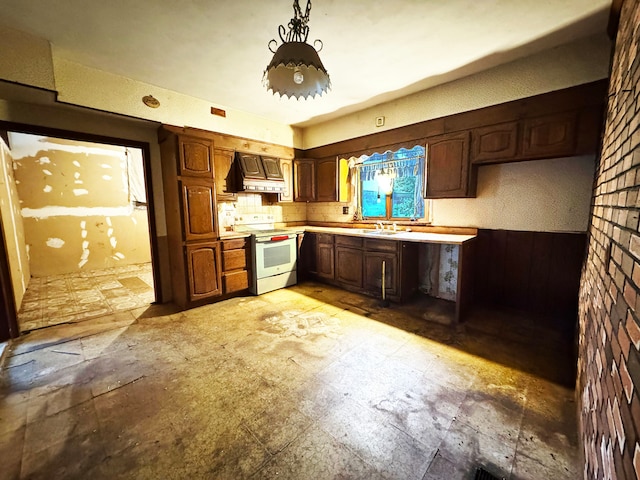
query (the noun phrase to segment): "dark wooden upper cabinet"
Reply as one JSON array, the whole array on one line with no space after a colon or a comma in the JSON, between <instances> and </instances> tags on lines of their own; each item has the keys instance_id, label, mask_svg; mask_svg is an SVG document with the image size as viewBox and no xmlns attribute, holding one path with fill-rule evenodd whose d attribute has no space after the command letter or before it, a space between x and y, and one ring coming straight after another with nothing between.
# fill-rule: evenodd
<instances>
[{"instance_id":1,"label":"dark wooden upper cabinet","mask_svg":"<svg viewBox=\"0 0 640 480\"><path fill-rule=\"evenodd\" d=\"M280 165L285 187L284 191L279 194L278 202L293 202L294 198L293 193L293 161L289 159L280 159Z\"/></svg>"},{"instance_id":2,"label":"dark wooden upper cabinet","mask_svg":"<svg viewBox=\"0 0 640 480\"><path fill-rule=\"evenodd\" d=\"M213 239L217 238L217 226L215 222L215 186L210 182L194 179L183 179L180 183L182 193L183 225L184 240L188 241L209 239Z\"/></svg>"},{"instance_id":3,"label":"dark wooden upper cabinet","mask_svg":"<svg viewBox=\"0 0 640 480\"><path fill-rule=\"evenodd\" d=\"M232 168L235 152L232 150L214 148L214 155L215 180L216 190L216 201L237 201L237 194L234 192L235 188L235 180L234 171Z\"/></svg>"},{"instance_id":4,"label":"dark wooden upper cabinet","mask_svg":"<svg viewBox=\"0 0 640 480\"><path fill-rule=\"evenodd\" d=\"M525 119L523 123L523 132L522 153L523 157L530 158L547 158L560 157L573 154L576 146L577 116L577 112L566 112L534 118Z\"/></svg>"},{"instance_id":5,"label":"dark wooden upper cabinet","mask_svg":"<svg viewBox=\"0 0 640 480\"><path fill-rule=\"evenodd\" d=\"M179 174L182 176L187 176L213 178L214 174L214 163L213 142L207 139L192 137L181 135L179 138Z\"/></svg>"},{"instance_id":6,"label":"dark wooden upper cabinet","mask_svg":"<svg viewBox=\"0 0 640 480\"><path fill-rule=\"evenodd\" d=\"M280 167L280 163L279 159L275 158L267 157L262 157L262 161L265 175L267 180L273 180L280 181L284 180L283 173Z\"/></svg>"},{"instance_id":7,"label":"dark wooden upper cabinet","mask_svg":"<svg viewBox=\"0 0 640 480\"><path fill-rule=\"evenodd\" d=\"M469 131L450 134L447 134L428 138L427 142L425 198L448 198L469 197L475 195L475 183L470 180L469 151Z\"/></svg>"},{"instance_id":8,"label":"dark wooden upper cabinet","mask_svg":"<svg viewBox=\"0 0 640 480\"><path fill-rule=\"evenodd\" d=\"M238 161L241 163L241 169L245 178L258 179L265 179L265 172L263 168L263 163L258 155L246 154L238 153L237 156Z\"/></svg>"},{"instance_id":9,"label":"dark wooden upper cabinet","mask_svg":"<svg viewBox=\"0 0 640 480\"><path fill-rule=\"evenodd\" d=\"M314 159L296 159L294 162L294 201L315 201L316 197L315 181L316 173L315 167L316 163Z\"/></svg>"},{"instance_id":10,"label":"dark wooden upper cabinet","mask_svg":"<svg viewBox=\"0 0 640 480\"><path fill-rule=\"evenodd\" d=\"M329 159L321 159L316 161L316 186L317 196L315 200L325 202L338 201L337 168L337 162L335 158L331 158Z\"/></svg>"},{"instance_id":11,"label":"dark wooden upper cabinet","mask_svg":"<svg viewBox=\"0 0 640 480\"><path fill-rule=\"evenodd\" d=\"M507 159L512 159L517 154L518 138L518 122L514 121L505 123L478 128L472 130L472 144L471 159L472 163L489 163Z\"/></svg>"},{"instance_id":12,"label":"dark wooden upper cabinet","mask_svg":"<svg viewBox=\"0 0 640 480\"><path fill-rule=\"evenodd\" d=\"M221 268L220 261L220 242L211 242L213 243L197 244L186 246L186 257L188 268L189 294L189 300L194 301L201 300L207 298L217 296L222 294Z\"/></svg>"}]
</instances>

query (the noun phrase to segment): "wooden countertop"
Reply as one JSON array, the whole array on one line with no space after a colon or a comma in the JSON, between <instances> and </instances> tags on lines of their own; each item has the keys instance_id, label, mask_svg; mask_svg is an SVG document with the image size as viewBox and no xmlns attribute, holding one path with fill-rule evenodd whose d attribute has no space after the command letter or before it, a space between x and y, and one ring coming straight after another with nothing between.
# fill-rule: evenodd
<instances>
[{"instance_id":1,"label":"wooden countertop","mask_svg":"<svg viewBox=\"0 0 640 480\"><path fill-rule=\"evenodd\" d=\"M316 233L323 233L340 235L357 236L368 238L375 238L398 241L404 241L424 243L435 243L460 245L476 238L476 235L451 234L439 233L417 232L412 231L400 230L392 234L384 234L376 233L376 229L349 228L331 227L303 226L296 227L287 227L294 231L306 231Z\"/></svg>"}]
</instances>

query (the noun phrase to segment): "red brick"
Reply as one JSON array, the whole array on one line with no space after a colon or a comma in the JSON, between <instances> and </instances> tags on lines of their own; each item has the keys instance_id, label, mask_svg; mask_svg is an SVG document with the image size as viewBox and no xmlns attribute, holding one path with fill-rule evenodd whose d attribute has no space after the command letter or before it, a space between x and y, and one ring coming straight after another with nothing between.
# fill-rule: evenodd
<instances>
[{"instance_id":1,"label":"red brick","mask_svg":"<svg viewBox=\"0 0 640 480\"><path fill-rule=\"evenodd\" d=\"M621 321L618 327L618 333L617 337L624 357L626 359L628 358L630 345L630 340L628 335Z\"/></svg>"},{"instance_id":2,"label":"red brick","mask_svg":"<svg viewBox=\"0 0 640 480\"><path fill-rule=\"evenodd\" d=\"M630 309L628 312L625 326L631 341L636 349L640 351L640 328L637 323Z\"/></svg>"},{"instance_id":3,"label":"red brick","mask_svg":"<svg viewBox=\"0 0 640 480\"><path fill-rule=\"evenodd\" d=\"M621 360L621 362L618 368L618 371L622 385L627 401L627 403L631 403L632 397L634 390L634 385L627 368L625 360Z\"/></svg>"}]
</instances>

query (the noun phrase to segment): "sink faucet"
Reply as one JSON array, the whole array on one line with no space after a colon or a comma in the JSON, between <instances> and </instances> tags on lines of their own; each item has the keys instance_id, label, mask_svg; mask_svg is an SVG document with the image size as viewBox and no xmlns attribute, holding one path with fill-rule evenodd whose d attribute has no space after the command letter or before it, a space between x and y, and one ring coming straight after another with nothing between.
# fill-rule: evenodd
<instances>
[{"instance_id":1,"label":"sink faucet","mask_svg":"<svg viewBox=\"0 0 640 480\"><path fill-rule=\"evenodd\" d=\"M397 223L395 222L394 221L392 225L393 227L393 231L396 232L397 230Z\"/></svg>"},{"instance_id":2,"label":"sink faucet","mask_svg":"<svg viewBox=\"0 0 640 480\"><path fill-rule=\"evenodd\" d=\"M384 225L382 221L378 221L377 223L376 221L376 230L384 230Z\"/></svg>"}]
</instances>

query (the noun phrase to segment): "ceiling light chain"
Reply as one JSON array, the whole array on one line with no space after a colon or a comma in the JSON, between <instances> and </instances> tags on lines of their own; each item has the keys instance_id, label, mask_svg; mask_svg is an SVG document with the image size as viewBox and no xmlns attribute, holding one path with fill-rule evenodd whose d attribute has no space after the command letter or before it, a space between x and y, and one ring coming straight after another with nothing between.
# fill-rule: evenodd
<instances>
[{"instance_id":1,"label":"ceiling light chain","mask_svg":"<svg viewBox=\"0 0 640 480\"><path fill-rule=\"evenodd\" d=\"M263 82L268 89L283 96L294 97L298 98L319 95L327 91L331 86L329 76L318 55L324 46L320 40L315 40L314 45L319 44L318 50L306 43L309 33L308 23L311 7L311 0L307 0L304 16L297 0L293 1L294 16L288 24L288 30L281 24L278 30L282 44L274 51L277 41L273 38L268 44L269 50L275 54L264 73Z\"/></svg>"}]
</instances>

